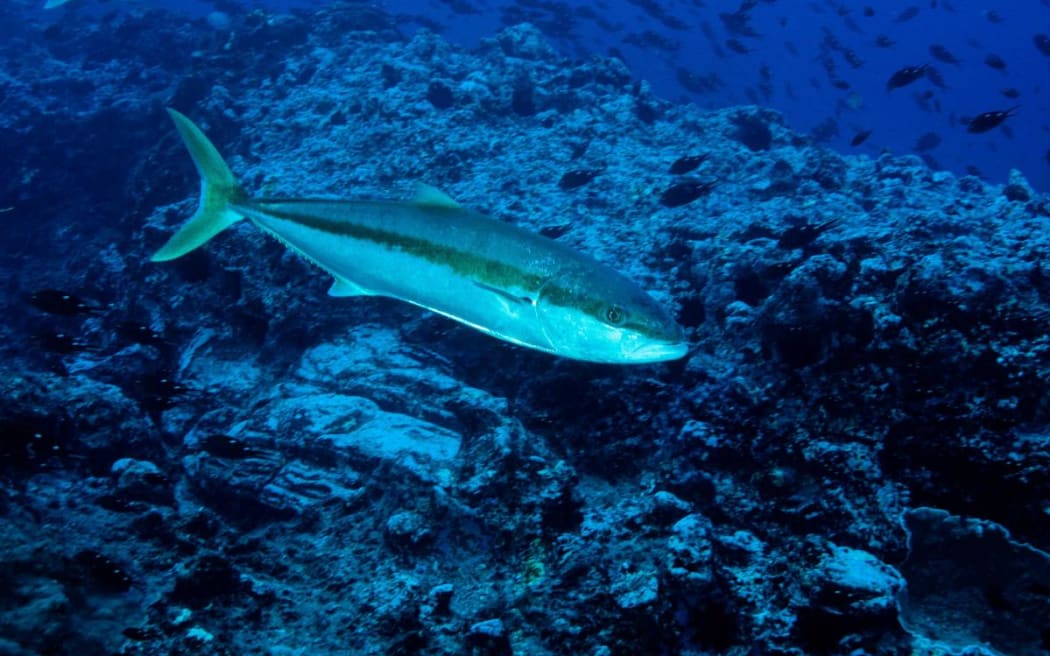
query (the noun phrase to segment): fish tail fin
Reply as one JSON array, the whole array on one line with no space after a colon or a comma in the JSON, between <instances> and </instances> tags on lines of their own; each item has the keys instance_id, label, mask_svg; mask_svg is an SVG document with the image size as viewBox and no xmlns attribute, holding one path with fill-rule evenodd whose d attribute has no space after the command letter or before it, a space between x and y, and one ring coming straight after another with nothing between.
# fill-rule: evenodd
<instances>
[{"instance_id":1,"label":"fish tail fin","mask_svg":"<svg viewBox=\"0 0 1050 656\"><path fill-rule=\"evenodd\" d=\"M171 108L167 109L201 177L201 191L199 207L194 215L151 257L151 261L158 262L175 259L197 248L243 217L230 207L231 202L247 200L247 196L217 150L204 133L189 118Z\"/></svg>"}]
</instances>

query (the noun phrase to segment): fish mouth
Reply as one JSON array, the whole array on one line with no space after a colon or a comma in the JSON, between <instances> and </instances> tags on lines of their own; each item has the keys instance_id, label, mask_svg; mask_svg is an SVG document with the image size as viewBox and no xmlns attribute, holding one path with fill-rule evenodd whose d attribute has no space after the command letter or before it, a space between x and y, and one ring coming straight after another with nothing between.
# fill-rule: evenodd
<instances>
[{"instance_id":1,"label":"fish mouth","mask_svg":"<svg viewBox=\"0 0 1050 656\"><path fill-rule=\"evenodd\" d=\"M683 341L659 341L644 343L626 353L627 358L632 362L639 363L645 363L677 360L685 356L689 351L689 344Z\"/></svg>"}]
</instances>

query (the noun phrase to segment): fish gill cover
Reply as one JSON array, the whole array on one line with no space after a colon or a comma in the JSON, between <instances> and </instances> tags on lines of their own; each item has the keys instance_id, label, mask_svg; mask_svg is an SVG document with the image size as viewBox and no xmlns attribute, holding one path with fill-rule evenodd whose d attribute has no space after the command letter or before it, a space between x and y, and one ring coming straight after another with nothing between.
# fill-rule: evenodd
<instances>
[{"instance_id":1,"label":"fish gill cover","mask_svg":"<svg viewBox=\"0 0 1050 656\"><path fill-rule=\"evenodd\" d=\"M4 368L0 389L0 654L242 654L1045 654L1050 646L1050 438L1047 259L1050 200L1011 165L1037 180L1041 174L1008 154L1038 148L1036 88L1017 72L1050 50L1050 39L1027 33L1046 9L1034 3L979 11L964 3L908 5L625 3L602 13L585 3L413 4L414 11L359 1L293 8L71 3L45 11L37 1L1 5L0 219L5 223ZM330 298L328 277L243 223L170 265L147 259L194 210L198 180L163 109L172 106L200 122L244 185L263 195L406 198L417 179L435 185L467 206L587 253L643 285L686 329L694 348L683 360L631 369L578 363L504 344L437 316L380 298ZM837 63L835 83L793 84L803 99L866 80L873 122L844 119L838 151L810 134L812 124L760 95L748 105L740 66L780 43L787 53L756 72L779 89L786 63L805 71L824 50ZM983 79L974 66L1022 93L1018 101L956 104L959 114L1011 113L985 132L915 121L908 108L930 90L943 102ZM1003 184L937 170L906 151L919 142L935 156L948 146L973 147ZM597 27L625 42L607 55L571 49L574 36ZM721 94L718 110L681 102L674 81ZM727 53L686 59L663 48L676 39ZM898 70L926 65L922 77L885 89ZM958 19L982 32L919 30ZM1005 29L1028 60L993 41ZM459 40L494 18L475 44ZM643 74L669 62L685 73ZM984 63L992 51L1007 63L1004 71Z\"/></svg>"}]
</instances>

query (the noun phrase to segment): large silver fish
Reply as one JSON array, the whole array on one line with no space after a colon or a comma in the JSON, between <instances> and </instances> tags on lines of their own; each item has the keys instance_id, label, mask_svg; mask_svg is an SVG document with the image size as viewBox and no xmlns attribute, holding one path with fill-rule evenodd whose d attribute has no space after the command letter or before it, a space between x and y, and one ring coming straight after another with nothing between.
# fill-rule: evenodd
<instances>
[{"instance_id":1,"label":"large silver fish","mask_svg":"<svg viewBox=\"0 0 1050 656\"><path fill-rule=\"evenodd\" d=\"M634 283L612 269L557 242L467 209L437 190L420 184L412 201L296 199L252 199L246 194L208 138L184 114L168 110L202 178L201 204L194 216L152 257L153 261L171 260L192 251L235 222L245 217L333 276L332 296L376 295L395 298L420 306L512 343L569 358L602 363L646 363L682 358L689 350L680 327L666 311Z\"/></svg>"}]
</instances>

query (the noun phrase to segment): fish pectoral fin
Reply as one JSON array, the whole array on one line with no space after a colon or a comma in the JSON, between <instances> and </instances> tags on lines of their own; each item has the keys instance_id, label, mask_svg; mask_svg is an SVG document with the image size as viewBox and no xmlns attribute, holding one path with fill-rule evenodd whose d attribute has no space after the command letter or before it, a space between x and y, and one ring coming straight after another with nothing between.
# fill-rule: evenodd
<instances>
[{"instance_id":1,"label":"fish pectoral fin","mask_svg":"<svg viewBox=\"0 0 1050 656\"><path fill-rule=\"evenodd\" d=\"M503 289L479 282L473 283L480 288L496 295L505 303L505 309L509 309L513 307L519 309L524 306L531 306L535 305L535 301L531 297L518 295Z\"/></svg>"},{"instance_id":2,"label":"fish pectoral fin","mask_svg":"<svg viewBox=\"0 0 1050 656\"><path fill-rule=\"evenodd\" d=\"M462 207L455 200L443 192L429 185L417 181L413 199L414 204L421 206L438 207L457 209Z\"/></svg>"},{"instance_id":3,"label":"fish pectoral fin","mask_svg":"<svg viewBox=\"0 0 1050 656\"><path fill-rule=\"evenodd\" d=\"M372 296L374 293L365 289L346 279L336 277L328 291L328 296L339 297L364 296Z\"/></svg>"}]
</instances>

